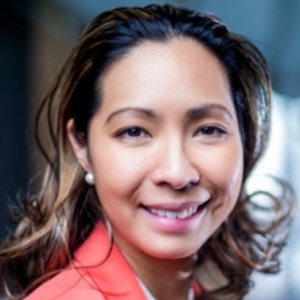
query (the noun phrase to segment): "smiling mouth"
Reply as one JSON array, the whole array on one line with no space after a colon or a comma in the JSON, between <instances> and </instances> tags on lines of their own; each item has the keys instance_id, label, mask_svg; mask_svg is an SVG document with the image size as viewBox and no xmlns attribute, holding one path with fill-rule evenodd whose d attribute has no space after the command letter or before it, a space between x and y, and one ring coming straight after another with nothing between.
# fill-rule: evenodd
<instances>
[{"instance_id":1,"label":"smiling mouth","mask_svg":"<svg viewBox=\"0 0 300 300\"><path fill-rule=\"evenodd\" d=\"M152 208L142 205L140 206L143 208L153 215L163 218L170 219L185 219L190 217L194 215L205 208L207 205L209 201L206 201L205 203L198 205L192 206L186 209L178 210L180 211L168 210Z\"/></svg>"}]
</instances>

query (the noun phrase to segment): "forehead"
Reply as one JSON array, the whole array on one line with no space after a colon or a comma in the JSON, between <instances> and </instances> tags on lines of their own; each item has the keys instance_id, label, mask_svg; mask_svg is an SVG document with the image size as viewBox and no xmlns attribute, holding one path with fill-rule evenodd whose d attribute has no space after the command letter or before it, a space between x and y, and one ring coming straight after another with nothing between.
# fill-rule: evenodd
<instances>
[{"instance_id":1,"label":"forehead","mask_svg":"<svg viewBox=\"0 0 300 300\"><path fill-rule=\"evenodd\" d=\"M234 112L227 76L223 66L215 56L201 44L191 39L185 38L175 38L166 42L158 42L148 41L131 49L126 56L115 62L110 66L101 79L102 95L102 109L118 107L124 105L143 105L147 106L163 104L178 103L189 106L197 106L204 102L211 103L222 104L228 106Z\"/></svg>"}]
</instances>

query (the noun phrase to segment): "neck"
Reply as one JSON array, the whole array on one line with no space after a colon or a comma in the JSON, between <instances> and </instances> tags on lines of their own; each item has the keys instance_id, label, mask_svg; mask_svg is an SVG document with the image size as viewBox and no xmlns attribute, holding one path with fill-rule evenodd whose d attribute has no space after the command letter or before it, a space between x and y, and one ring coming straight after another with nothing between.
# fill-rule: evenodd
<instances>
[{"instance_id":1,"label":"neck","mask_svg":"<svg viewBox=\"0 0 300 300\"><path fill-rule=\"evenodd\" d=\"M151 256L127 244L125 244L116 237L115 236L115 241L119 248L137 276L157 300L166 300L170 299L179 300L187 300L192 281L196 257L195 255L186 258L170 260L171 259L162 259Z\"/></svg>"},{"instance_id":2,"label":"neck","mask_svg":"<svg viewBox=\"0 0 300 300\"><path fill-rule=\"evenodd\" d=\"M182 259L176 261L172 260L167 261L162 259L143 259L138 261L125 255L129 263L139 278L157 300L165 300L169 299L184 300L188 299L188 296L193 276L192 268L193 269L191 262L187 262Z\"/></svg>"}]
</instances>

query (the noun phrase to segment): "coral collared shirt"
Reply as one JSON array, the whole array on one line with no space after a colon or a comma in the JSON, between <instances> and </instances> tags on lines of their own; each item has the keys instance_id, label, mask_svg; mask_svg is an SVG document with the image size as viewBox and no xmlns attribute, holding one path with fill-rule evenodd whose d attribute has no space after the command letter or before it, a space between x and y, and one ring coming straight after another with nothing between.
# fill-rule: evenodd
<instances>
[{"instance_id":1,"label":"coral collared shirt","mask_svg":"<svg viewBox=\"0 0 300 300\"><path fill-rule=\"evenodd\" d=\"M97 225L89 237L79 248L76 252L74 262L54 277L40 286L28 296L24 300L80 300L84 299L93 300L147 300L135 274L115 244L109 255L110 245L110 240L105 228L101 225Z\"/></svg>"},{"instance_id":2,"label":"coral collared shirt","mask_svg":"<svg viewBox=\"0 0 300 300\"><path fill-rule=\"evenodd\" d=\"M98 224L89 237L79 248L76 252L74 262L76 269L72 264L57 275L37 288L34 292L25 298L25 300L80 300L84 299L93 300L102 300L106 299L113 300L119 299L130 300L138 299L147 300L134 273L128 263L115 245L114 245L109 256L110 244L110 240L104 227Z\"/></svg>"}]
</instances>

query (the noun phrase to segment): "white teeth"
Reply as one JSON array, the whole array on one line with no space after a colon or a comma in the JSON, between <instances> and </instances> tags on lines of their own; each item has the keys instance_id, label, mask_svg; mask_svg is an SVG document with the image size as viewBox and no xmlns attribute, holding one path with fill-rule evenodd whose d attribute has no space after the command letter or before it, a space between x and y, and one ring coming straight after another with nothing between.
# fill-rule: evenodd
<instances>
[{"instance_id":1,"label":"white teeth","mask_svg":"<svg viewBox=\"0 0 300 300\"><path fill-rule=\"evenodd\" d=\"M177 218L182 219L186 218L188 215L188 211L187 210L183 210L177 213Z\"/></svg>"},{"instance_id":2,"label":"white teeth","mask_svg":"<svg viewBox=\"0 0 300 300\"><path fill-rule=\"evenodd\" d=\"M166 211L162 210L157 210L157 214L161 217L165 217L166 215Z\"/></svg>"},{"instance_id":3,"label":"white teeth","mask_svg":"<svg viewBox=\"0 0 300 300\"><path fill-rule=\"evenodd\" d=\"M166 218L171 219L175 219L177 217L177 213L172 211L166 211Z\"/></svg>"},{"instance_id":4,"label":"white teeth","mask_svg":"<svg viewBox=\"0 0 300 300\"><path fill-rule=\"evenodd\" d=\"M180 219L184 219L196 213L197 211L198 206L194 206L187 209L182 210L177 212L173 211L162 210L158 209L149 209L149 211L153 214L157 215L160 217L164 217L170 219L176 219L176 218Z\"/></svg>"}]
</instances>

